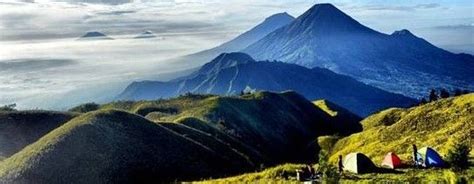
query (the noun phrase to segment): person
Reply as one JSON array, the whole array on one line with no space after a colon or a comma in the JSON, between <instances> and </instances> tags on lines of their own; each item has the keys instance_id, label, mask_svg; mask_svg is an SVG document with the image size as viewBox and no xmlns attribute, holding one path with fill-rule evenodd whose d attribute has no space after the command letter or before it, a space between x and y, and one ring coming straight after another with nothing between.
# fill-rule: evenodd
<instances>
[{"instance_id":1,"label":"person","mask_svg":"<svg viewBox=\"0 0 474 184\"><path fill-rule=\"evenodd\" d=\"M412 145L413 151L413 156L412 154L414 165L417 169L419 166L418 161L419 163L418 158L417 154L418 156L417 149L417 148L415 144Z\"/></svg>"},{"instance_id":2,"label":"person","mask_svg":"<svg viewBox=\"0 0 474 184\"><path fill-rule=\"evenodd\" d=\"M339 155L338 164L338 170L340 174L343 172L343 167L344 169L343 163L343 159L342 155Z\"/></svg>"}]
</instances>

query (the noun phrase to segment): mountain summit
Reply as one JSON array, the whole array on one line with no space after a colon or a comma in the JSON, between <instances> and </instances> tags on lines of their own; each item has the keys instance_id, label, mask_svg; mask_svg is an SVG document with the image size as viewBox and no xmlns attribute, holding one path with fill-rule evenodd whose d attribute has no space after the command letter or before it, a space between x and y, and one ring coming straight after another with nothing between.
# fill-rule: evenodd
<instances>
[{"instance_id":1,"label":"mountain summit","mask_svg":"<svg viewBox=\"0 0 474 184\"><path fill-rule=\"evenodd\" d=\"M86 34L79 38L79 40L111 40L113 39L109 37L103 33L95 31L91 32L87 32Z\"/></svg>"},{"instance_id":2,"label":"mountain summit","mask_svg":"<svg viewBox=\"0 0 474 184\"><path fill-rule=\"evenodd\" d=\"M286 31L292 33L296 33L311 34L315 35L320 34L341 34L355 32L361 32L374 33L376 32L364 26L331 4L316 4L302 15L294 22L290 26L286 27Z\"/></svg>"},{"instance_id":3,"label":"mountain summit","mask_svg":"<svg viewBox=\"0 0 474 184\"><path fill-rule=\"evenodd\" d=\"M257 60L275 60L302 65L309 68L316 67L326 68L338 73L351 76L362 82L393 92L419 98L426 94L429 89L442 87L450 89L458 88L474 90L474 76L472 72L474 68L474 56L465 54L454 54L439 48L416 36L407 30L397 31L390 35L375 31L361 24L331 4L317 4L289 24L269 34L242 51L249 54Z\"/></svg>"}]
</instances>

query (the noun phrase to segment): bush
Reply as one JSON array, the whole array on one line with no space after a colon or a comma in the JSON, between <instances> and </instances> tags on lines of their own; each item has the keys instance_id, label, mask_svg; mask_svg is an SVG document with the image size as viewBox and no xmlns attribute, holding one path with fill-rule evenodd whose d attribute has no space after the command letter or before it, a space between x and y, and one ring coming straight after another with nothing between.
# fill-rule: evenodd
<instances>
[{"instance_id":1,"label":"bush","mask_svg":"<svg viewBox=\"0 0 474 184\"><path fill-rule=\"evenodd\" d=\"M328 160L329 160L329 155L327 151L323 150L321 150L319 154L319 170L322 174L322 178L324 183L339 183L340 178L340 174L338 173L337 168L330 164Z\"/></svg>"},{"instance_id":2,"label":"bush","mask_svg":"<svg viewBox=\"0 0 474 184\"><path fill-rule=\"evenodd\" d=\"M68 111L72 112L85 113L97 110L100 108L100 105L95 103L85 103L87 104L83 104L73 108Z\"/></svg>"},{"instance_id":3,"label":"bush","mask_svg":"<svg viewBox=\"0 0 474 184\"><path fill-rule=\"evenodd\" d=\"M16 108L16 104L10 104L8 105L0 106L0 111L16 111L15 106Z\"/></svg>"},{"instance_id":4,"label":"bush","mask_svg":"<svg viewBox=\"0 0 474 184\"><path fill-rule=\"evenodd\" d=\"M461 142L456 144L455 144L452 149L448 152L446 159L450 164L453 169L458 171L466 169L469 167L469 153L471 150L471 148L469 144L465 142Z\"/></svg>"}]
</instances>

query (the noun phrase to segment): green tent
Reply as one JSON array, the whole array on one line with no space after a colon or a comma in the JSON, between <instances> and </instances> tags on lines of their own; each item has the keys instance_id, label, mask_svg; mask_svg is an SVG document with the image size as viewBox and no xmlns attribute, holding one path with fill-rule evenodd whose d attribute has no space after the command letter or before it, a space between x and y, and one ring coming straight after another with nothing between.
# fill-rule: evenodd
<instances>
[{"instance_id":1,"label":"green tent","mask_svg":"<svg viewBox=\"0 0 474 184\"><path fill-rule=\"evenodd\" d=\"M355 173L368 173L376 171L376 167L374 163L365 155L361 153L351 153L347 155L346 155L343 161L344 170L349 171Z\"/></svg>"}]
</instances>

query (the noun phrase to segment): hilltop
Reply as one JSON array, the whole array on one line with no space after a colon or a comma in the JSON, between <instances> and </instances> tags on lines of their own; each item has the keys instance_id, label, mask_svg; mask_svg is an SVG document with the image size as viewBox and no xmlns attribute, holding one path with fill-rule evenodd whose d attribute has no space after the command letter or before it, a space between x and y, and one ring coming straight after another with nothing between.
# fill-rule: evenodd
<instances>
[{"instance_id":1,"label":"hilltop","mask_svg":"<svg viewBox=\"0 0 474 184\"><path fill-rule=\"evenodd\" d=\"M86 182L118 182L183 181L214 177L222 177L255 170L259 168L287 162L305 162L313 160L319 149L316 145L308 146L317 136L338 134L337 123L325 112L301 96L293 92L276 93L260 92L241 96L225 97L210 95L187 95L167 100L129 102L123 101L101 105L97 110L83 114L58 127L27 147L0 163L0 182L38 182L43 183Z\"/></svg>"},{"instance_id":2,"label":"hilltop","mask_svg":"<svg viewBox=\"0 0 474 184\"><path fill-rule=\"evenodd\" d=\"M321 68L315 68L311 69L298 65L280 62L256 61L251 57L244 53L223 53L204 65L197 71L187 76L166 82L156 81L147 81L133 82L116 98L122 100L145 100L174 97L190 92L191 93L228 95L240 94L244 89L249 88L268 91L278 91L293 90L310 100L326 99L337 104L362 117L386 108L393 107L406 107L416 103L415 100L401 95L390 93L374 87L359 82L347 76L337 74L329 70Z\"/></svg>"}]
</instances>

